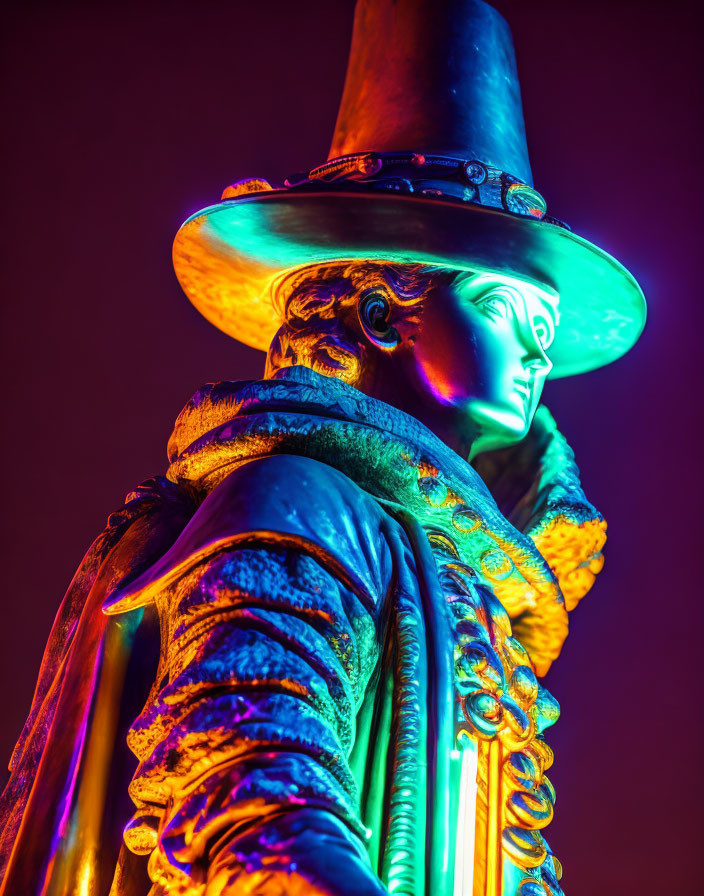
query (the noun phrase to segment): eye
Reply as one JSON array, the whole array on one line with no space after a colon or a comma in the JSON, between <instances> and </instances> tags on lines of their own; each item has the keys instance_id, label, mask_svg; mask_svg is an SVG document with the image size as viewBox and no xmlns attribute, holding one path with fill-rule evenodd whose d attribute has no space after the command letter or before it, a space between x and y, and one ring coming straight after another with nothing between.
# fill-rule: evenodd
<instances>
[{"instance_id":1,"label":"eye","mask_svg":"<svg viewBox=\"0 0 704 896\"><path fill-rule=\"evenodd\" d=\"M500 293L490 293L479 300L476 304L488 317L496 319L508 318L513 309L509 299L504 295Z\"/></svg>"}]
</instances>

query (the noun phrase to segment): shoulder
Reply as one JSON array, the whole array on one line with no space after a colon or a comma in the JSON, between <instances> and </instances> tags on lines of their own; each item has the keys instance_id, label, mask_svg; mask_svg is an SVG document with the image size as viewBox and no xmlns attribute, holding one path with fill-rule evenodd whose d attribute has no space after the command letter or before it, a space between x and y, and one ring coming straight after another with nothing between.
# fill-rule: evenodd
<instances>
[{"instance_id":1,"label":"shoulder","mask_svg":"<svg viewBox=\"0 0 704 896\"><path fill-rule=\"evenodd\" d=\"M230 473L209 493L170 550L143 576L132 584L130 592L141 591L139 603L143 603L176 577L182 575L193 563L222 550L236 550L240 546L275 545L311 554L322 564L350 582L374 604L385 592L391 577L392 561L386 535L391 520L378 502L343 473L320 461L293 455L273 455L247 462Z\"/></svg>"},{"instance_id":2,"label":"shoulder","mask_svg":"<svg viewBox=\"0 0 704 896\"><path fill-rule=\"evenodd\" d=\"M321 529L327 519L338 530L341 517L351 517L362 526L372 520L380 522L385 514L377 501L346 475L335 468L315 459L295 455L281 454L253 460L232 471L208 496L201 507L211 515L239 519L259 528L265 528L270 524L298 528L304 520L315 521L316 528Z\"/></svg>"},{"instance_id":3,"label":"shoulder","mask_svg":"<svg viewBox=\"0 0 704 896\"><path fill-rule=\"evenodd\" d=\"M390 562L389 552L384 535L390 522L387 514L374 498L341 471L312 458L284 454L253 460L235 470L209 495L193 520L220 534L251 533L296 545L319 556L326 556L348 570L355 570L365 583L365 589L377 592L383 588Z\"/></svg>"},{"instance_id":4,"label":"shoulder","mask_svg":"<svg viewBox=\"0 0 704 896\"><path fill-rule=\"evenodd\" d=\"M354 495L357 500L373 499L346 475L328 464L308 457L289 454L276 454L251 460L240 466L227 476L208 497L212 497L218 492L231 491L236 487L251 491L263 488L269 491L275 490L277 496L284 497L290 486L296 483L299 487L297 494L301 494L300 487L306 488L313 495L322 488L332 488L341 494Z\"/></svg>"}]
</instances>

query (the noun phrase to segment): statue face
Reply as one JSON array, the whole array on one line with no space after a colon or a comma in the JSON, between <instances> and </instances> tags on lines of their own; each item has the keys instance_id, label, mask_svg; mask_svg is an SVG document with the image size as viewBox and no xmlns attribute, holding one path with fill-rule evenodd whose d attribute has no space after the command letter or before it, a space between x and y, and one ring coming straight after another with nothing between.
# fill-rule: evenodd
<instances>
[{"instance_id":1,"label":"statue face","mask_svg":"<svg viewBox=\"0 0 704 896\"><path fill-rule=\"evenodd\" d=\"M366 262L316 266L295 273L300 280L282 300L286 325L271 345L269 371L290 362L310 366L328 376L339 376L356 387L417 417L461 455L471 458L480 452L510 445L526 436L552 366L548 355L558 321L557 293L509 277L411 265Z\"/></svg>"},{"instance_id":2,"label":"statue face","mask_svg":"<svg viewBox=\"0 0 704 896\"><path fill-rule=\"evenodd\" d=\"M427 294L420 323L411 338L416 369L422 383L435 400L453 411L454 424L471 448L471 455L512 444L526 435L539 401L545 380L552 367L548 352L558 321L556 294L523 282L490 274L461 273L452 283L433 286Z\"/></svg>"}]
</instances>

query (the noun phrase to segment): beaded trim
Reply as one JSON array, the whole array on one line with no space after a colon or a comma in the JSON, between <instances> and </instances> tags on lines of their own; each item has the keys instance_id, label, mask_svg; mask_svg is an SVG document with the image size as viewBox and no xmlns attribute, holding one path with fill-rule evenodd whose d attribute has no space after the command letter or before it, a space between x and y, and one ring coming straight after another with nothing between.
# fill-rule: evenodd
<instances>
[{"instance_id":1,"label":"beaded trim","mask_svg":"<svg viewBox=\"0 0 704 896\"><path fill-rule=\"evenodd\" d=\"M307 172L290 175L284 182L285 188L297 190L345 183L346 188L361 188L454 199L504 211L514 215L541 220L569 229L566 224L546 214L547 203L539 192L518 178L479 160L426 154L418 152L394 153L367 153L347 155L333 159Z\"/></svg>"}]
</instances>

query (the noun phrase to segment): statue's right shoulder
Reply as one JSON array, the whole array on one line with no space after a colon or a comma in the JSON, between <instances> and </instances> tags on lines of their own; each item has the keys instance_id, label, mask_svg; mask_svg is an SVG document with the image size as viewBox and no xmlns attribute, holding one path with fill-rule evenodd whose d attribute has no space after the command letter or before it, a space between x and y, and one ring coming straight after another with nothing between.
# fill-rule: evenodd
<instances>
[{"instance_id":1,"label":"statue's right shoulder","mask_svg":"<svg viewBox=\"0 0 704 896\"><path fill-rule=\"evenodd\" d=\"M391 576L392 559L385 535L390 518L376 500L342 472L318 460L296 455L280 454L254 459L236 468L210 492L168 552L155 564L126 588L111 596L110 606L138 606L150 602L156 594L205 558L225 549L257 544L292 547L312 555L354 586L374 604L385 591Z\"/></svg>"}]
</instances>

